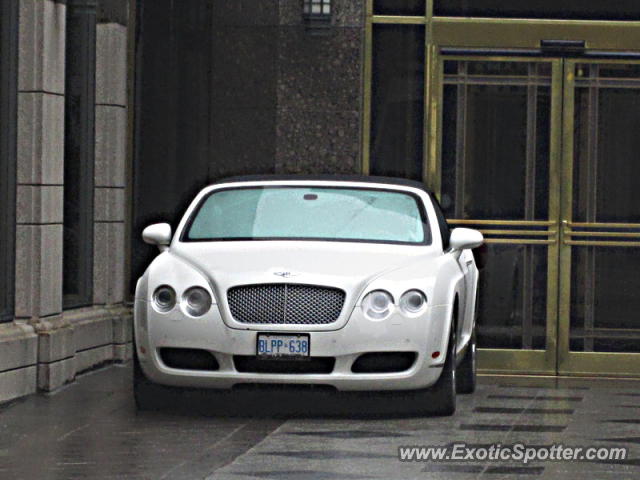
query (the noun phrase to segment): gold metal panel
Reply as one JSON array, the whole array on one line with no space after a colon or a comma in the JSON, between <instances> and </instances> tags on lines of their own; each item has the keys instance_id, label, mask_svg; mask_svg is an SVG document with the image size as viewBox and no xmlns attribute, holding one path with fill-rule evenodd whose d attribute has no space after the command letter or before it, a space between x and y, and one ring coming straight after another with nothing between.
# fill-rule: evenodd
<instances>
[{"instance_id":1,"label":"gold metal panel","mask_svg":"<svg viewBox=\"0 0 640 480\"><path fill-rule=\"evenodd\" d=\"M418 25L426 23L426 18L421 16L400 16L378 15L373 15L372 20L373 23L388 24L411 24L413 25L418 24Z\"/></svg>"},{"instance_id":2,"label":"gold metal panel","mask_svg":"<svg viewBox=\"0 0 640 480\"><path fill-rule=\"evenodd\" d=\"M552 245L556 244L556 240L547 240L525 239L519 239L497 238L485 238L484 242L488 244L511 244L518 245L516 244L527 245Z\"/></svg>"},{"instance_id":3,"label":"gold metal panel","mask_svg":"<svg viewBox=\"0 0 640 480\"><path fill-rule=\"evenodd\" d=\"M508 373L537 375L552 374L556 373L554 358L555 354L547 350L526 350L504 349L478 349L478 368L481 373L502 374Z\"/></svg>"},{"instance_id":4,"label":"gold metal panel","mask_svg":"<svg viewBox=\"0 0 640 480\"><path fill-rule=\"evenodd\" d=\"M574 110L575 106L574 95L574 69L572 64L569 62L564 64L564 88L563 99L564 107L563 114L562 131L561 212L563 222L571 222L572 218L573 184L573 152L574 130ZM560 251L559 266L560 270L559 289L559 306L558 313L559 317L558 342L558 370L566 370L569 360L569 339L571 291L571 247L566 244L565 232L563 228L560 234Z\"/></svg>"},{"instance_id":5,"label":"gold metal panel","mask_svg":"<svg viewBox=\"0 0 640 480\"><path fill-rule=\"evenodd\" d=\"M433 77L434 71L433 65L435 60L434 49L432 45L432 34L431 29L433 5L433 0L426 0L426 11L425 52L425 78L424 101L424 124L422 177L424 185L429 185L429 181L431 177L430 167L431 149L434 144L431 125L436 119L436 113L432 106L431 100L433 89L436 85Z\"/></svg>"},{"instance_id":6,"label":"gold metal panel","mask_svg":"<svg viewBox=\"0 0 640 480\"><path fill-rule=\"evenodd\" d=\"M561 169L560 156L562 145L561 131L563 106L563 94L562 61L557 59L552 61L551 111L549 173L549 219L555 227L555 231L559 231L560 197L561 183L559 177ZM559 247L557 234L551 241L548 251L547 274L547 337L545 357L546 362L545 366L551 371L556 371L558 359L557 354L558 330L559 326L558 307L559 299L558 288L559 274L558 263Z\"/></svg>"},{"instance_id":7,"label":"gold metal panel","mask_svg":"<svg viewBox=\"0 0 640 480\"><path fill-rule=\"evenodd\" d=\"M640 354L636 353L613 353L591 352L567 352L564 358L564 362L558 367L558 375L593 376L630 377L639 377Z\"/></svg>"},{"instance_id":8,"label":"gold metal panel","mask_svg":"<svg viewBox=\"0 0 640 480\"><path fill-rule=\"evenodd\" d=\"M443 62L441 58L438 54L434 45L430 45L429 49L427 53L430 58L430 70L428 78L432 84L427 98L430 120L427 127L429 131L427 150L428 153L425 183L439 200L441 197L441 171L442 123L443 73Z\"/></svg>"},{"instance_id":9,"label":"gold metal panel","mask_svg":"<svg viewBox=\"0 0 640 480\"><path fill-rule=\"evenodd\" d=\"M631 232L617 232L601 231L597 232L577 231L570 231L568 230L564 232L565 236L582 237L613 237L640 238L640 232L633 233Z\"/></svg>"},{"instance_id":10,"label":"gold metal panel","mask_svg":"<svg viewBox=\"0 0 640 480\"><path fill-rule=\"evenodd\" d=\"M634 353L584 352L571 352L569 345L571 310L571 278L572 246L623 247L640 247L640 242L626 240L618 241L614 239L636 239L640 237L640 232L614 232L616 228L621 229L640 228L640 224L635 223L579 222L572 222L573 206L574 131L575 95L575 83L574 72L576 63L639 63L626 60L605 60L569 59L564 62L564 119L562 127L563 133L562 176L562 227L560 237L560 267L561 271L560 286L558 365L558 373L565 375L590 376L640 376L640 354ZM571 230L571 227L591 230L579 231ZM623 35L624 28L617 35ZM582 237L582 240L573 239Z\"/></svg>"},{"instance_id":11,"label":"gold metal panel","mask_svg":"<svg viewBox=\"0 0 640 480\"><path fill-rule=\"evenodd\" d=\"M365 32L364 53L363 76L363 105L362 134L362 148L361 169L362 173L368 175L370 171L371 125L372 80L373 42L373 26L371 21L373 9L373 0L366 0L366 15Z\"/></svg>"},{"instance_id":12,"label":"gold metal panel","mask_svg":"<svg viewBox=\"0 0 640 480\"><path fill-rule=\"evenodd\" d=\"M640 242L632 242L600 241L591 241L571 240L567 240L563 243L566 245L596 246L615 247L640 247Z\"/></svg>"},{"instance_id":13,"label":"gold metal panel","mask_svg":"<svg viewBox=\"0 0 640 480\"><path fill-rule=\"evenodd\" d=\"M496 230L480 229L479 231L485 235L517 236L555 236L558 232L555 230L550 230L546 231L540 230Z\"/></svg>"},{"instance_id":14,"label":"gold metal panel","mask_svg":"<svg viewBox=\"0 0 640 480\"><path fill-rule=\"evenodd\" d=\"M518 226L527 227L531 227L540 226L540 227L556 225L557 221L543 221L509 220L486 220L464 219L448 219L448 223L454 225L482 225L509 226L514 227Z\"/></svg>"},{"instance_id":15,"label":"gold metal panel","mask_svg":"<svg viewBox=\"0 0 640 480\"><path fill-rule=\"evenodd\" d=\"M539 49L541 40L557 39L568 40L585 40L587 49L606 50L637 50L640 43L640 22L632 21L597 21L518 19L472 18L434 17L433 28L434 43L441 47L494 48L499 47L513 49Z\"/></svg>"}]
</instances>

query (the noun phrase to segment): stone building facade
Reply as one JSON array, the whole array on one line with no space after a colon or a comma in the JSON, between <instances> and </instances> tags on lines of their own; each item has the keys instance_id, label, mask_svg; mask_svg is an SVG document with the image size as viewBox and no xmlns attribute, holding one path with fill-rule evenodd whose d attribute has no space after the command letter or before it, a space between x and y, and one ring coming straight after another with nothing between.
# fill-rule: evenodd
<instances>
[{"instance_id":1,"label":"stone building facade","mask_svg":"<svg viewBox=\"0 0 640 480\"><path fill-rule=\"evenodd\" d=\"M132 354L130 305L136 280L156 253L139 235L148 224L165 221L175 224L193 196L202 186L231 175L253 173L357 173L398 176L423 181L439 198L451 225L478 227L486 233L489 259L481 277L478 324L479 364L483 371L505 374L640 376L640 276L640 240L639 138L631 127L640 123L640 9L637 0L538 0L45 0L1 0L0 17L0 402L38 391L52 391L73 380L77 374L107 363L126 362Z\"/></svg>"},{"instance_id":2,"label":"stone building facade","mask_svg":"<svg viewBox=\"0 0 640 480\"><path fill-rule=\"evenodd\" d=\"M11 285L0 309L0 403L38 391L53 391L72 381L78 374L108 363L126 362L132 354L130 305L134 282L155 252L140 241L140 229L157 219L175 222L189 199L203 185L229 175L255 173L358 172L361 164L362 68L364 29L364 1L335 0L333 18L320 35L307 31L300 0L2 0L2 46L3 64L2 114L16 128L2 131L3 209L11 213L2 228L2 284Z\"/></svg>"},{"instance_id":3,"label":"stone building facade","mask_svg":"<svg viewBox=\"0 0 640 480\"><path fill-rule=\"evenodd\" d=\"M131 357L131 329L130 312L124 305L126 291L124 281L127 108L127 73L128 5L124 2L29 0L7 0L2 2L2 130L3 214L7 220L0 243L11 248L2 260L2 275L11 279L3 284L12 294L2 305L3 317L0 326L0 402L39 391L52 391L74 380L77 374L108 362L124 362ZM73 204L83 189L93 205L84 233L92 236L92 248L88 250L77 246L75 252L91 256L79 264L90 266L81 281L92 283L91 295L73 304L73 295L64 290L65 269L79 268L77 262L65 255L65 214L75 209L65 208L65 202ZM79 177L65 170L65 159L73 154L77 163L92 162L85 170L94 175ZM86 155L74 154L72 138L82 140ZM68 88L81 98L69 99ZM71 116L65 109L76 109Z\"/></svg>"}]
</instances>

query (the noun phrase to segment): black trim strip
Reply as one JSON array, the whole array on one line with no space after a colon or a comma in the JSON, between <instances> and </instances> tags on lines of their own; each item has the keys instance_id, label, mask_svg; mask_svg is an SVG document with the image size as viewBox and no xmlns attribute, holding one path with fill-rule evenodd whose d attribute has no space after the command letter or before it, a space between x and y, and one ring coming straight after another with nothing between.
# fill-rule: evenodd
<instances>
[{"instance_id":1,"label":"black trim strip","mask_svg":"<svg viewBox=\"0 0 640 480\"><path fill-rule=\"evenodd\" d=\"M444 47L439 50L442 55L457 56L475 56L482 57L491 56L522 57L576 58L597 59L617 59L640 60L640 52L624 51L613 51L587 50L582 53L570 50L564 51L554 50L553 52L540 49L492 48L472 48Z\"/></svg>"},{"instance_id":2,"label":"black trim strip","mask_svg":"<svg viewBox=\"0 0 640 480\"><path fill-rule=\"evenodd\" d=\"M115 344L111 342L109 343L103 344L90 347L78 350L76 350L75 354L85 352L96 349L101 348L108 346L112 346Z\"/></svg>"},{"instance_id":3,"label":"black trim strip","mask_svg":"<svg viewBox=\"0 0 640 480\"><path fill-rule=\"evenodd\" d=\"M95 106L115 108L124 109L128 108L126 106L126 105L117 104L107 103L96 103Z\"/></svg>"},{"instance_id":4,"label":"black trim strip","mask_svg":"<svg viewBox=\"0 0 640 480\"><path fill-rule=\"evenodd\" d=\"M65 95L61 93L48 91L44 90L19 90L18 93L39 94L49 95L61 97L64 97Z\"/></svg>"},{"instance_id":5,"label":"black trim strip","mask_svg":"<svg viewBox=\"0 0 640 480\"><path fill-rule=\"evenodd\" d=\"M73 355L47 362L45 361L38 361L37 365L38 364L39 365L43 364L44 365L49 365L68 360L75 358L75 354Z\"/></svg>"},{"instance_id":6,"label":"black trim strip","mask_svg":"<svg viewBox=\"0 0 640 480\"><path fill-rule=\"evenodd\" d=\"M96 83L96 0L69 0L66 12L65 102L64 173L63 285L63 305L65 309L92 305L93 296L94 216L95 111Z\"/></svg>"},{"instance_id":7,"label":"black trim strip","mask_svg":"<svg viewBox=\"0 0 640 480\"><path fill-rule=\"evenodd\" d=\"M427 192L429 192L423 183L419 181L396 177L356 174L258 174L227 177L219 180L212 185L217 185L229 183L270 181L274 182L291 181L332 181L363 183L371 183L412 187Z\"/></svg>"},{"instance_id":8,"label":"black trim strip","mask_svg":"<svg viewBox=\"0 0 640 480\"><path fill-rule=\"evenodd\" d=\"M36 363L32 364L24 365L0 371L0 374L2 374L14 371L32 367L37 367L38 364Z\"/></svg>"},{"instance_id":9,"label":"black trim strip","mask_svg":"<svg viewBox=\"0 0 640 480\"><path fill-rule=\"evenodd\" d=\"M18 24L19 8L17 0L0 0L0 126L0 195L0 205L2 205L2 214L0 218L0 322L11 321L14 315L15 271L16 204L17 115L17 105L18 87L17 83L18 57Z\"/></svg>"},{"instance_id":10,"label":"black trim strip","mask_svg":"<svg viewBox=\"0 0 640 480\"><path fill-rule=\"evenodd\" d=\"M63 225L63 222L41 222L43 223L35 222L21 222L20 221L16 222L17 225L26 226L44 226L59 225Z\"/></svg>"}]
</instances>

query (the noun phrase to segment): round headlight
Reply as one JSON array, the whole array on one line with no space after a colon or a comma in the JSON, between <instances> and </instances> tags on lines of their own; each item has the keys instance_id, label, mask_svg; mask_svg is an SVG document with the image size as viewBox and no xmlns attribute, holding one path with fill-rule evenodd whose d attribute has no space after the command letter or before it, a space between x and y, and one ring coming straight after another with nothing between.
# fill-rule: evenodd
<instances>
[{"instance_id":1,"label":"round headlight","mask_svg":"<svg viewBox=\"0 0 640 480\"><path fill-rule=\"evenodd\" d=\"M171 286L164 285L157 288L154 293L152 298L154 306L158 311L163 312L167 312L173 309L176 303L176 294L175 290Z\"/></svg>"},{"instance_id":2,"label":"round headlight","mask_svg":"<svg viewBox=\"0 0 640 480\"><path fill-rule=\"evenodd\" d=\"M421 291L417 290L409 290L403 294L400 300L400 307L403 312L411 316L421 314L426 308L427 304L427 300L425 295Z\"/></svg>"},{"instance_id":3,"label":"round headlight","mask_svg":"<svg viewBox=\"0 0 640 480\"><path fill-rule=\"evenodd\" d=\"M393 297L388 292L381 290L377 290L371 292L364 297L362 304L363 310L366 316L374 320L384 320L392 313L393 307Z\"/></svg>"},{"instance_id":4,"label":"round headlight","mask_svg":"<svg viewBox=\"0 0 640 480\"><path fill-rule=\"evenodd\" d=\"M187 313L192 316L197 317L204 315L210 309L212 302L211 295L204 289L200 287L192 287L183 294L183 306Z\"/></svg>"}]
</instances>

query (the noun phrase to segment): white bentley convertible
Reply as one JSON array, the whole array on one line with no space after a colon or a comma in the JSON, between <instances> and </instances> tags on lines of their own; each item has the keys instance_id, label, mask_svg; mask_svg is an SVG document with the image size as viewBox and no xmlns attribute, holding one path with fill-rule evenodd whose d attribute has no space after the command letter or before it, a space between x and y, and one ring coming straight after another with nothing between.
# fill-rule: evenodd
<instances>
[{"instance_id":1,"label":"white bentley convertible","mask_svg":"<svg viewBox=\"0 0 640 480\"><path fill-rule=\"evenodd\" d=\"M457 228L450 232L436 199L417 182L374 177L245 177L217 183L202 190L191 204L173 235L168 223L149 226L142 232L145 242L157 245L161 251L138 281L135 296L135 346L134 391L138 408L152 408L167 387L230 389L240 384L304 384L327 385L341 391L412 390L414 395L424 396L430 410L442 414L454 413L456 393L471 393L475 387L475 309L478 273L471 249L481 245L484 237L475 230Z\"/></svg>"}]
</instances>

